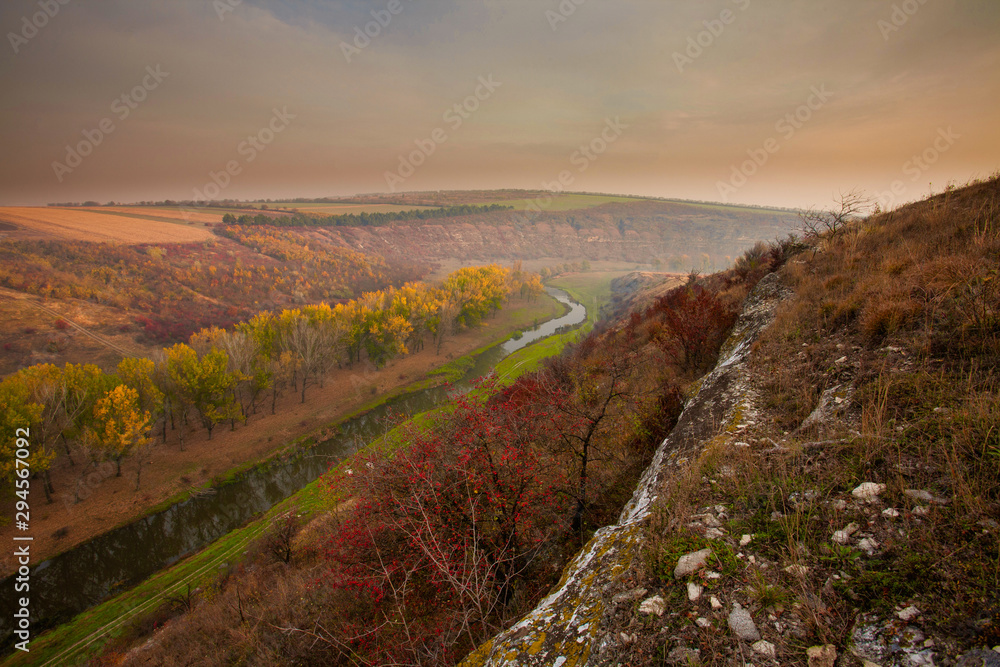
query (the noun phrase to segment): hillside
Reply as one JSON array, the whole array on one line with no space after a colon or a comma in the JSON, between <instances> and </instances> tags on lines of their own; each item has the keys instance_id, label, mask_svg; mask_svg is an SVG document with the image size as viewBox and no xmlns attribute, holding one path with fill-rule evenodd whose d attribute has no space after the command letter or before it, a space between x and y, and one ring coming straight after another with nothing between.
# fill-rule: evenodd
<instances>
[{"instance_id":1,"label":"hillside","mask_svg":"<svg viewBox=\"0 0 1000 667\"><path fill-rule=\"evenodd\" d=\"M695 386L676 427L662 444L618 522L597 532L540 606L467 659L466 665L800 665L819 666L1000 665L1000 510L1000 373L1000 181L996 178L854 223L837 233L811 239L752 292L716 369Z\"/></svg>"},{"instance_id":2,"label":"hillside","mask_svg":"<svg viewBox=\"0 0 1000 667\"><path fill-rule=\"evenodd\" d=\"M797 224L798 218L789 212L650 200L636 200L627 202L613 202L572 210L515 210L465 216L434 224L426 222L377 227L330 228L324 231L332 241L346 248L378 253L387 257L407 257L427 262L453 257L467 261L528 260L551 258L566 260L623 261L656 264L675 270L723 268L757 240L785 237Z\"/></svg>"}]
</instances>

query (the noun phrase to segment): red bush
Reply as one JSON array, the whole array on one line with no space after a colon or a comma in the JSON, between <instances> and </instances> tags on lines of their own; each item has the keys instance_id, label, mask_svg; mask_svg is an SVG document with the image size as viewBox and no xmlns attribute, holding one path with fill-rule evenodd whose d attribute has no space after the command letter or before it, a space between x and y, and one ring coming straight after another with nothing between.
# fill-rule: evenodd
<instances>
[{"instance_id":1,"label":"red bush","mask_svg":"<svg viewBox=\"0 0 1000 667\"><path fill-rule=\"evenodd\" d=\"M518 581L530 577L538 554L564 523L565 503L554 494L560 480L536 455L539 440L546 437L545 423L530 405L512 399L513 393L504 391L487 400L459 397L454 414L428 431L415 430L403 437L411 446L390 456L374 452L332 483L337 492L356 499L353 511L328 544L329 585L351 593L361 603L355 637L359 647L377 664L395 661L418 650L459 651L472 649L497 629ZM388 614L407 626L398 641L366 640L361 630Z\"/></svg>"}]
</instances>

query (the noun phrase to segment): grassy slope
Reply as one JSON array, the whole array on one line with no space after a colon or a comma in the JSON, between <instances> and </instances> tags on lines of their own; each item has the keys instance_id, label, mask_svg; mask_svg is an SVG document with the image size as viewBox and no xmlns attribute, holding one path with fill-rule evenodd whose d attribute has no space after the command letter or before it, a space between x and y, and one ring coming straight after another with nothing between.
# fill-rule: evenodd
<instances>
[{"instance_id":1,"label":"grassy slope","mask_svg":"<svg viewBox=\"0 0 1000 667\"><path fill-rule=\"evenodd\" d=\"M740 602L754 617L764 639L775 645L779 664L806 665L806 647L831 643L841 655L852 651L854 629L873 622L889 643L902 629L895 612L912 605L921 613L911 624L932 641L938 659L1000 644L1000 505L1000 252L1000 181L994 179L858 223L792 258L781 271L783 281L795 290L757 343L750 368L758 413L745 421L738 410L689 470L680 472L662 500L643 555L626 580L666 599L668 609L694 610L711 624L702 631L682 613L670 613L652 623L628 651L659 650L665 632L676 645L699 647L705 664L733 664L738 642L725 630L731 602ZM675 581L672 572L680 554L710 546L721 580L693 579L709 588L698 603L689 604L684 581ZM722 505L725 537L707 541L698 519ZM800 427L828 388L836 398L821 427ZM866 481L885 485L877 499L867 503L851 493ZM859 531L837 544L833 535L853 523ZM718 612L706 603L710 593L726 603ZM743 534L754 536L749 544L739 542ZM776 617L788 632L775 629Z\"/></svg>"}]
</instances>

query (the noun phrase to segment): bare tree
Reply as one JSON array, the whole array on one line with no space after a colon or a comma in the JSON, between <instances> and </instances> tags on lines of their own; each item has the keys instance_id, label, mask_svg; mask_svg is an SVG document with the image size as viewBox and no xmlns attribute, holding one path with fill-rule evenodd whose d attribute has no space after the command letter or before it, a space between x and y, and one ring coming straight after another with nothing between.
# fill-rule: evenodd
<instances>
[{"instance_id":1,"label":"bare tree","mask_svg":"<svg viewBox=\"0 0 1000 667\"><path fill-rule=\"evenodd\" d=\"M837 206L835 210L823 210L811 209L799 215L801 223L801 231L808 240L824 235L835 236L850 222L867 214L873 203L873 199L860 189L853 189L845 193L841 192L839 197L834 200Z\"/></svg>"}]
</instances>

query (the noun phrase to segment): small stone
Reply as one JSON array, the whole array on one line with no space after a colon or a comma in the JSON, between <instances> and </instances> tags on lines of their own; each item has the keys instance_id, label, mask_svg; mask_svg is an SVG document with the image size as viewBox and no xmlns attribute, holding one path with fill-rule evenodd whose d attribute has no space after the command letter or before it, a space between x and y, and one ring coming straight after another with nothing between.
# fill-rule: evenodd
<instances>
[{"instance_id":1,"label":"small stone","mask_svg":"<svg viewBox=\"0 0 1000 667\"><path fill-rule=\"evenodd\" d=\"M658 616L662 616L665 611L665 600L660 596L655 596L645 600L639 605L639 613L655 614Z\"/></svg>"},{"instance_id":2,"label":"small stone","mask_svg":"<svg viewBox=\"0 0 1000 667\"><path fill-rule=\"evenodd\" d=\"M882 493L886 490L886 485L880 483L866 482L861 484L852 491L852 494L855 498L869 502L874 501Z\"/></svg>"},{"instance_id":3,"label":"small stone","mask_svg":"<svg viewBox=\"0 0 1000 667\"><path fill-rule=\"evenodd\" d=\"M705 533L705 538L711 540L715 540L723 538L726 535L725 531L719 528L708 528Z\"/></svg>"},{"instance_id":4,"label":"small stone","mask_svg":"<svg viewBox=\"0 0 1000 667\"><path fill-rule=\"evenodd\" d=\"M911 605L900 611L896 612L896 616L900 619L907 622L911 621L919 616L921 612L915 606Z\"/></svg>"},{"instance_id":5,"label":"small stone","mask_svg":"<svg viewBox=\"0 0 1000 667\"><path fill-rule=\"evenodd\" d=\"M687 592L689 601L693 602L698 600L701 596L703 591L704 590L702 586L692 582L687 583Z\"/></svg>"},{"instance_id":6,"label":"small stone","mask_svg":"<svg viewBox=\"0 0 1000 667\"><path fill-rule=\"evenodd\" d=\"M706 629L711 627L711 621L703 617L698 617L695 622L698 626L702 628L706 628Z\"/></svg>"},{"instance_id":7,"label":"small stone","mask_svg":"<svg viewBox=\"0 0 1000 667\"><path fill-rule=\"evenodd\" d=\"M759 640L752 645L753 651L773 660L776 656L776 649L774 644L764 640Z\"/></svg>"},{"instance_id":8,"label":"small stone","mask_svg":"<svg viewBox=\"0 0 1000 667\"><path fill-rule=\"evenodd\" d=\"M749 544L753 539L753 535L749 534L743 534L740 540L740 546L745 546Z\"/></svg>"},{"instance_id":9,"label":"small stone","mask_svg":"<svg viewBox=\"0 0 1000 667\"><path fill-rule=\"evenodd\" d=\"M728 623L730 628L736 635L742 639L750 641L757 641L761 639L759 632L749 612L742 608L739 603L733 603L733 609L728 618Z\"/></svg>"},{"instance_id":10,"label":"small stone","mask_svg":"<svg viewBox=\"0 0 1000 667\"><path fill-rule=\"evenodd\" d=\"M839 358L833 362L839 364L846 362L847 361L847 357L845 356L843 356Z\"/></svg>"},{"instance_id":11,"label":"small stone","mask_svg":"<svg viewBox=\"0 0 1000 667\"><path fill-rule=\"evenodd\" d=\"M646 588L639 587L616 595L612 598L613 604L620 604L638 599L646 595L648 591Z\"/></svg>"},{"instance_id":12,"label":"small stone","mask_svg":"<svg viewBox=\"0 0 1000 667\"><path fill-rule=\"evenodd\" d=\"M859 528L857 523L852 522L845 527L844 529L836 531L833 535L831 540L839 544L844 544L848 543L851 535L856 532Z\"/></svg>"},{"instance_id":13,"label":"small stone","mask_svg":"<svg viewBox=\"0 0 1000 667\"><path fill-rule=\"evenodd\" d=\"M847 502L842 499L836 499L831 502L831 507L836 511L844 511L847 507Z\"/></svg>"},{"instance_id":14,"label":"small stone","mask_svg":"<svg viewBox=\"0 0 1000 667\"><path fill-rule=\"evenodd\" d=\"M929 492L925 490L908 489L904 490L904 495L914 500L928 503L933 500L933 495Z\"/></svg>"},{"instance_id":15,"label":"small stone","mask_svg":"<svg viewBox=\"0 0 1000 667\"><path fill-rule=\"evenodd\" d=\"M920 516L924 516L928 515L930 510L928 506L919 505L914 507L912 511L914 515Z\"/></svg>"},{"instance_id":16,"label":"small stone","mask_svg":"<svg viewBox=\"0 0 1000 667\"><path fill-rule=\"evenodd\" d=\"M720 600L715 596L710 596L710 602L712 609L719 609L723 606Z\"/></svg>"},{"instance_id":17,"label":"small stone","mask_svg":"<svg viewBox=\"0 0 1000 667\"><path fill-rule=\"evenodd\" d=\"M807 651L808 667L834 667L837 656L837 652L834 645L826 644L828 645L810 647Z\"/></svg>"},{"instance_id":18,"label":"small stone","mask_svg":"<svg viewBox=\"0 0 1000 667\"><path fill-rule=\"evenodd\" d=\"M715 507L714 505L715 512L720 515L721 519L725 513L726 509L724 505L716 505Z\"/></svg>"},{"instance_id":19,"label":"small stone","mask_svg":"<svg viewBox=\"0 0 1000 667\"><path fill-rule=\"evenodd\" d=\"M711 549L706 548L696 552L692 552L684 555L679 558L674 571L674 577L678 579L692 574L705 567L708 559L712 553Z\"/></svg>"},{"instance_id":20,"label":"small stone","mask_svg":"<svg viewBox=\"0 0 1000 667\"><path fill-rule=\"evenodd\" d=\"M770 516L771 521L777 521L784 517L783 513L779 511L773 511Z\"/></svg>"},{"instance_id":21,"label":"small stone","mask_svg":"<svg viewBox=\"0 0 1000 667\"><path fill-rule=\"evenodd\" d=\"M859 541L858 547L871 557L878 550L879 546L878 542L871 538L866 538Z\"/></svg>"},{"instance_id":22,"label":"small stone","mask_svg":"<svg viewBox=\"0 0 1000 667\"><path fill-rule=\"evenodd\" d=\"M704 578L710 580L715 580L720 579L722 575L720 573L710 570L706 570L703 574Z\"/></svg>"},{"instance_id":23,"label":"small stone","mask_svg":"<svg viewBox=\"0 0 1000 667\"><path fill-rule=\"evenodd\" d=\"M707 513L705 514L697 515L693 517L702 523L706 526L711 527L721 527L721 522L713 514Z\"/></svg>"},{"instance_id":24,"label":"small stone","mask_svg":"<svg viewBox=\"0 0 1000 667\"><path fill-rule=\"evenodd\" d=\"M981 649L976 649L965 654L955 663L957 667L1000 667L1000 654L993 651Z\"/></svg>"},{"instance_id":25,"label":"small stone","mask_svg":"<svg viewBox=\"0 0 1000 667\"><path fill-rule=\"evenodd\" d=\"M888 508L882 511L882 515L888 518L898 518L900 515L899 511L893 508Z\"/></svg>"},{"instance_id":26,"label":"small stone","mask_svg":"<svg viewBox=\"0 0 1000 667\"><path fill-rule=\"evenodd\" d=\"M794 564L784 568L785 572L793 576L799 577L803 577L809 572L809 568L805 566L798 564Z\"/></svg>"}]
</instances>

